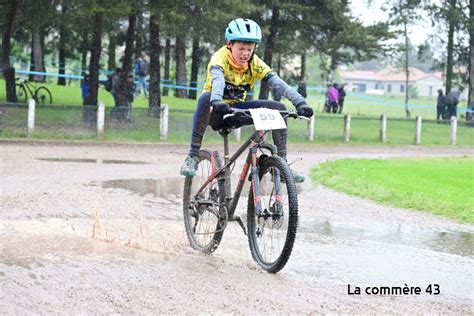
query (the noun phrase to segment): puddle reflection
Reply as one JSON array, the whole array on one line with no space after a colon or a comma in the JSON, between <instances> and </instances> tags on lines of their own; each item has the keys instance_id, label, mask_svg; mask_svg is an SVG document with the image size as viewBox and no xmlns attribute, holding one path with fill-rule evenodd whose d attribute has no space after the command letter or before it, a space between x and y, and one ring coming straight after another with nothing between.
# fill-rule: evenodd
<instances>
[{"instance_id":1,"label":"puddle reflection","mask_svg":"<svg viewBox=\"0 0 474 316\"><path fill-rule=\"evenodd\" d=\"M309 232L314 233L314 242L317 238L317 235L321 235L338 238L356 240L376 240L384 243L408 245L422 245L436 251L449 253L464 256L469 256L474 257L474 234L469 232L459 232L439 231L402 224L396 225L387 225L379 223L372 225L357 226L356 224L337 223L325 222L311 222L302 223L301 228L298 232Z\"/></svg>"}]
</instances>

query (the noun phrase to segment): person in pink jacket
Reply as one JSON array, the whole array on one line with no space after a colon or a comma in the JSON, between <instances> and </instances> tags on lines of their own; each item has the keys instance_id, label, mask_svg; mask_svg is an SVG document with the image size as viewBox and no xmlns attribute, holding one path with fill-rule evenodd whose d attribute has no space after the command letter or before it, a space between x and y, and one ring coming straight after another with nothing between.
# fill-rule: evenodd
<instances>
[{"instance_id":1,"label":"person in pink jacket","mask_svg":"<svg viewBox=\"0 0 474 316\"><path fill-rule=\"evenodd\" d=\"M336 83L333 84L333 85L329 87L327 94L328 99L329 103L329 109L332 109L332 113L337 113L338 108L339 104L339 94Z\"/></svg>"}]
</instances>

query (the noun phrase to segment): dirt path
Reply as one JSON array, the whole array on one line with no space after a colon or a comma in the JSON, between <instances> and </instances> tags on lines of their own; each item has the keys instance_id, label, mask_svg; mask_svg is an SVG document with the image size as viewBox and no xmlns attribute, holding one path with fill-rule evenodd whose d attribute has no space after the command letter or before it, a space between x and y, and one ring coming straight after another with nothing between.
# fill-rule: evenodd
<instances>
[{"instance_id":1,"label":"dirt path","mask_svg":"<svg viewBox=\"0 0 474 316\"><path fill-rule=\"evenodd\" d=\"M1 142L0 147L1 186L0 237L0 314L39 313L63 314L68 313L227 313L364 313L368 312L398 314L419 313L473 314L474 228L423 213L381 206L373 202L344 195L308 181L299 188L300 225L294 251L287 266L277 276L262 272L252 261L246 238L236 224L230 224L216 253L209 257L189 250L182 222L181 199L182 180L176 173L186 154L186 147L174 145L102 145L82 143L67 144L23 142ZM474 149L413 147L306 147L290 147L290 159L304 158L294 166L304 172L317 162L345 157L435 156L474 155ZM421 295L367 295L364 290L383 287L421 287ZM425 290L430 285L439 284L440 295L428 294ZM363 292L359 295L349 295L358 287ZM240 214L246 212L241 202Z\"/></svg>"}]
</instances>

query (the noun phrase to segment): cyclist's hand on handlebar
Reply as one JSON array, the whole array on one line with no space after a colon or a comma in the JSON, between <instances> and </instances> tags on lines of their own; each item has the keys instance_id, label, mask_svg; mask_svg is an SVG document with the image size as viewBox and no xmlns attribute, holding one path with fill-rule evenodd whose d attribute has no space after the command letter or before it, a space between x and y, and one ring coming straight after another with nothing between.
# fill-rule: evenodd
<instances>
[{"instance_id":1,"label":"cyclist's hand on handlebar","mask_svg":"<svg viewBox=\"0 0 474 316\"><path fill-rule=\"evenodd\" d=\"M303 116L309 118L313 116L313 109L309 106L307 104L303 104L297 107L297 113L299 116Z\"/></svg>"},{"instance_id":2,"label":"cyclist's hand on handlebar","mask_svg":"<svg viewBox=\"0 0 474 316\"><path fill-rule=\"evenodd\" d=\"M231 109L229 104L225 102L221 101L214 101L213 103L212 101L213 112L217 113L215 114L219 114L223 115L233 113L232 109Z\"/></svg>"}]
</instances>

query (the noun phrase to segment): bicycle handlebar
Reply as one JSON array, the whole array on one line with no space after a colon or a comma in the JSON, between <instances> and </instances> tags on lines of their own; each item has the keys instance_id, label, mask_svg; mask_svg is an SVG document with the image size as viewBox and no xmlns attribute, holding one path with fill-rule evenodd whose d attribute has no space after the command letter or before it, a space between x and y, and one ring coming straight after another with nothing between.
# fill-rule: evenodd
<instances>
[{"instance_id":1,"label":"bicycle handlebar","mask_svg":"<svg viewBox=\"0 0 474 316\"><path fill-rule=\"evenodd\" d=\"M251 110L247 109L229 108L233 112L224 116L226 117L240 115L247 117L251 117L250 111ZM290 117L295 119L299 118L300 119L310 120L311 119L304 116L302 116L298 115L297 112L284 110L286 111L279 111L279 112L284 118L286 117Z\"/></svg>"}]
</instances>

